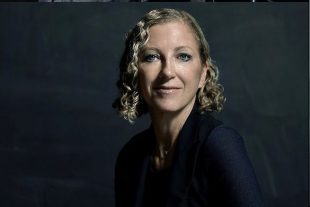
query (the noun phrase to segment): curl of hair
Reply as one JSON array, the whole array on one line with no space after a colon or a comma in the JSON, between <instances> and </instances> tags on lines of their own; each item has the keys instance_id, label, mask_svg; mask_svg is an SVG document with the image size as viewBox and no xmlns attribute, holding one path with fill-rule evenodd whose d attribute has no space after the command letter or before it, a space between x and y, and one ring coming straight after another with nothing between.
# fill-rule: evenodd
<instances>
[{"instance_id":1,"label":"curl of hair","mask_svg":"<svg viewBox=\"0 0 310 207\"><path fill-rule=\"evenodd\" d=\"M144 16L128 34L126 39L124 51L119 65L120 69L119 79L117 85L120 95L113 103L113 107L117 109L121 117L122 117L132 123L137 118L148 111L147 106L143 98L139 92L138 79L138 65L140 52L147 43L149 38L149 28L157 24L162 24L174 21L180 21L186 23L192 30L197 40L199 46L200 58L203 64L207 64L207 71L204 86L197 91L197 98L199 105L199 111L202 113L206 111L222 111L225 99L223 95L223 87L218 82L219 71L209 56L209 46L200 27L196 21L191 15L184 11L180 11L173 9L158 9L151 11Z\"/></svg>"},{"instance_id":2,"label":"curl of hair","mask_svg":"<svg viewBox=\"0 0 310 207\"><path fill-rule=\"evenodd\" d=\"M213 63L212 59L209 57L207 60L207 70L205 82L204 86L199 89L197 93L197 98L200 105L198 110L202 113L205 111L216 111L218 112L223 110L223 105L226 99L225 98L223 94L224 90L224 89L222 85L218 83L218 80L219 74L217 66Z\"/></svg>"}]
</instances>

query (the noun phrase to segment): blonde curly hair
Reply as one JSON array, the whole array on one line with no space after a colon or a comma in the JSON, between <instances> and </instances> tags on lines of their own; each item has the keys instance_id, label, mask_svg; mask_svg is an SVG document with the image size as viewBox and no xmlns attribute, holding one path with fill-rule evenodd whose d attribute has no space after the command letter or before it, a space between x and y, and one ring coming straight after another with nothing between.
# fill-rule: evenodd
<instances>
[{"instance_id":1,"label":"blonde curly hair","mask_svg":"<svg viewBox=\"0 0 310 207\"><path fill-rule=\"evenodd\" d=\"M120 64L120 76L117 85L121 95L113 102L113 107L116 108L122 117L132 123L137 118L148 111L147 106L143 98L138 89L138 72L139 54L147 43L149 38L149 30L152 26L169 22L178 21L186 23L192 30L196 38L199 45L199 50L201 62L207 65L207 71L204 86L198 89L197 94L197 98L199 105L199 111L202 113L206 111L221 111L223 108L223 103L225 102L225 98L223 95L224 88L218 83L218 78L219 74L217 66L213 62L209 54L210 53L209 46L200 27L195 19L188 13L184 11L166 8L160 9L152 10L143 17L128 34L126 39L124 52L123 53Z\"/></svg>"}]
</instances>

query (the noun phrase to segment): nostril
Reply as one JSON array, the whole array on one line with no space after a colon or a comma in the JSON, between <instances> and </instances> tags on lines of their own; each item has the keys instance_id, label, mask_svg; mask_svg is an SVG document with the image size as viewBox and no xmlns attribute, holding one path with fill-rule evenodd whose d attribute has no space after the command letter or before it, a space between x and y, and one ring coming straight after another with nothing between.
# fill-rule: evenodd
<instances>
[{"instance_id":1,"label":"nostril","mask_svg":"<svg viewBox=\"0 0 310 207\"><path fill-rule=\"evenodd\" d=\"M164 73L160 73L156 81L158 85L171 81L169 80L174 79L174 76L170 74Z\"/></svg>"}]
</instances>

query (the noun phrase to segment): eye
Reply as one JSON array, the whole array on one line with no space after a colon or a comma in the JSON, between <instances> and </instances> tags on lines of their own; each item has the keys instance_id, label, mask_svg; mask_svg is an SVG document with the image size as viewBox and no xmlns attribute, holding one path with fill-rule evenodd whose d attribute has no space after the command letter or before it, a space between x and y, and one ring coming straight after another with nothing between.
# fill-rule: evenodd
<instances>
[{"instance_id":1,"label":"eye","mask_svg":"<svg viewBox=\"0 0 310 207\"><path fill-rule=\"evenodd\" d=\"M186 53L180 53L177 58L184 62L185 62L189 61L192 57L192 56Z\"/></svg>"},{"instance_id":2,"label":"eye","mask_svg":"<svg viewBox=\"0 0 310 207\"><path fill-rule=\"evenodd\" d=\"M143 59L144 62L153 62L161 58L160 57L158 54L148 54L144 56Z\"/></svg>"}]
</instances>

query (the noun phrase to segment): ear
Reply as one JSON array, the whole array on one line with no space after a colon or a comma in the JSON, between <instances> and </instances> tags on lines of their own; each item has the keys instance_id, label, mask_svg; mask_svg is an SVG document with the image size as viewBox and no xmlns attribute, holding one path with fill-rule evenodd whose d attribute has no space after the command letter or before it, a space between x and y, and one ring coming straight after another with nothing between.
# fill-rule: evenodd
<instances>
[{"instance_id":1,"label":"ear","mask_svg":"<svg viewBox=\"0 0 310 207\"><path fill-rule=\"evenodd\" d=\"M201 75L199 84L199 88L203 87L205 83L206 79L206 78L208 67L207 63L206 63L204 64L203 65Z\"/></svg>"}]
</instances>

